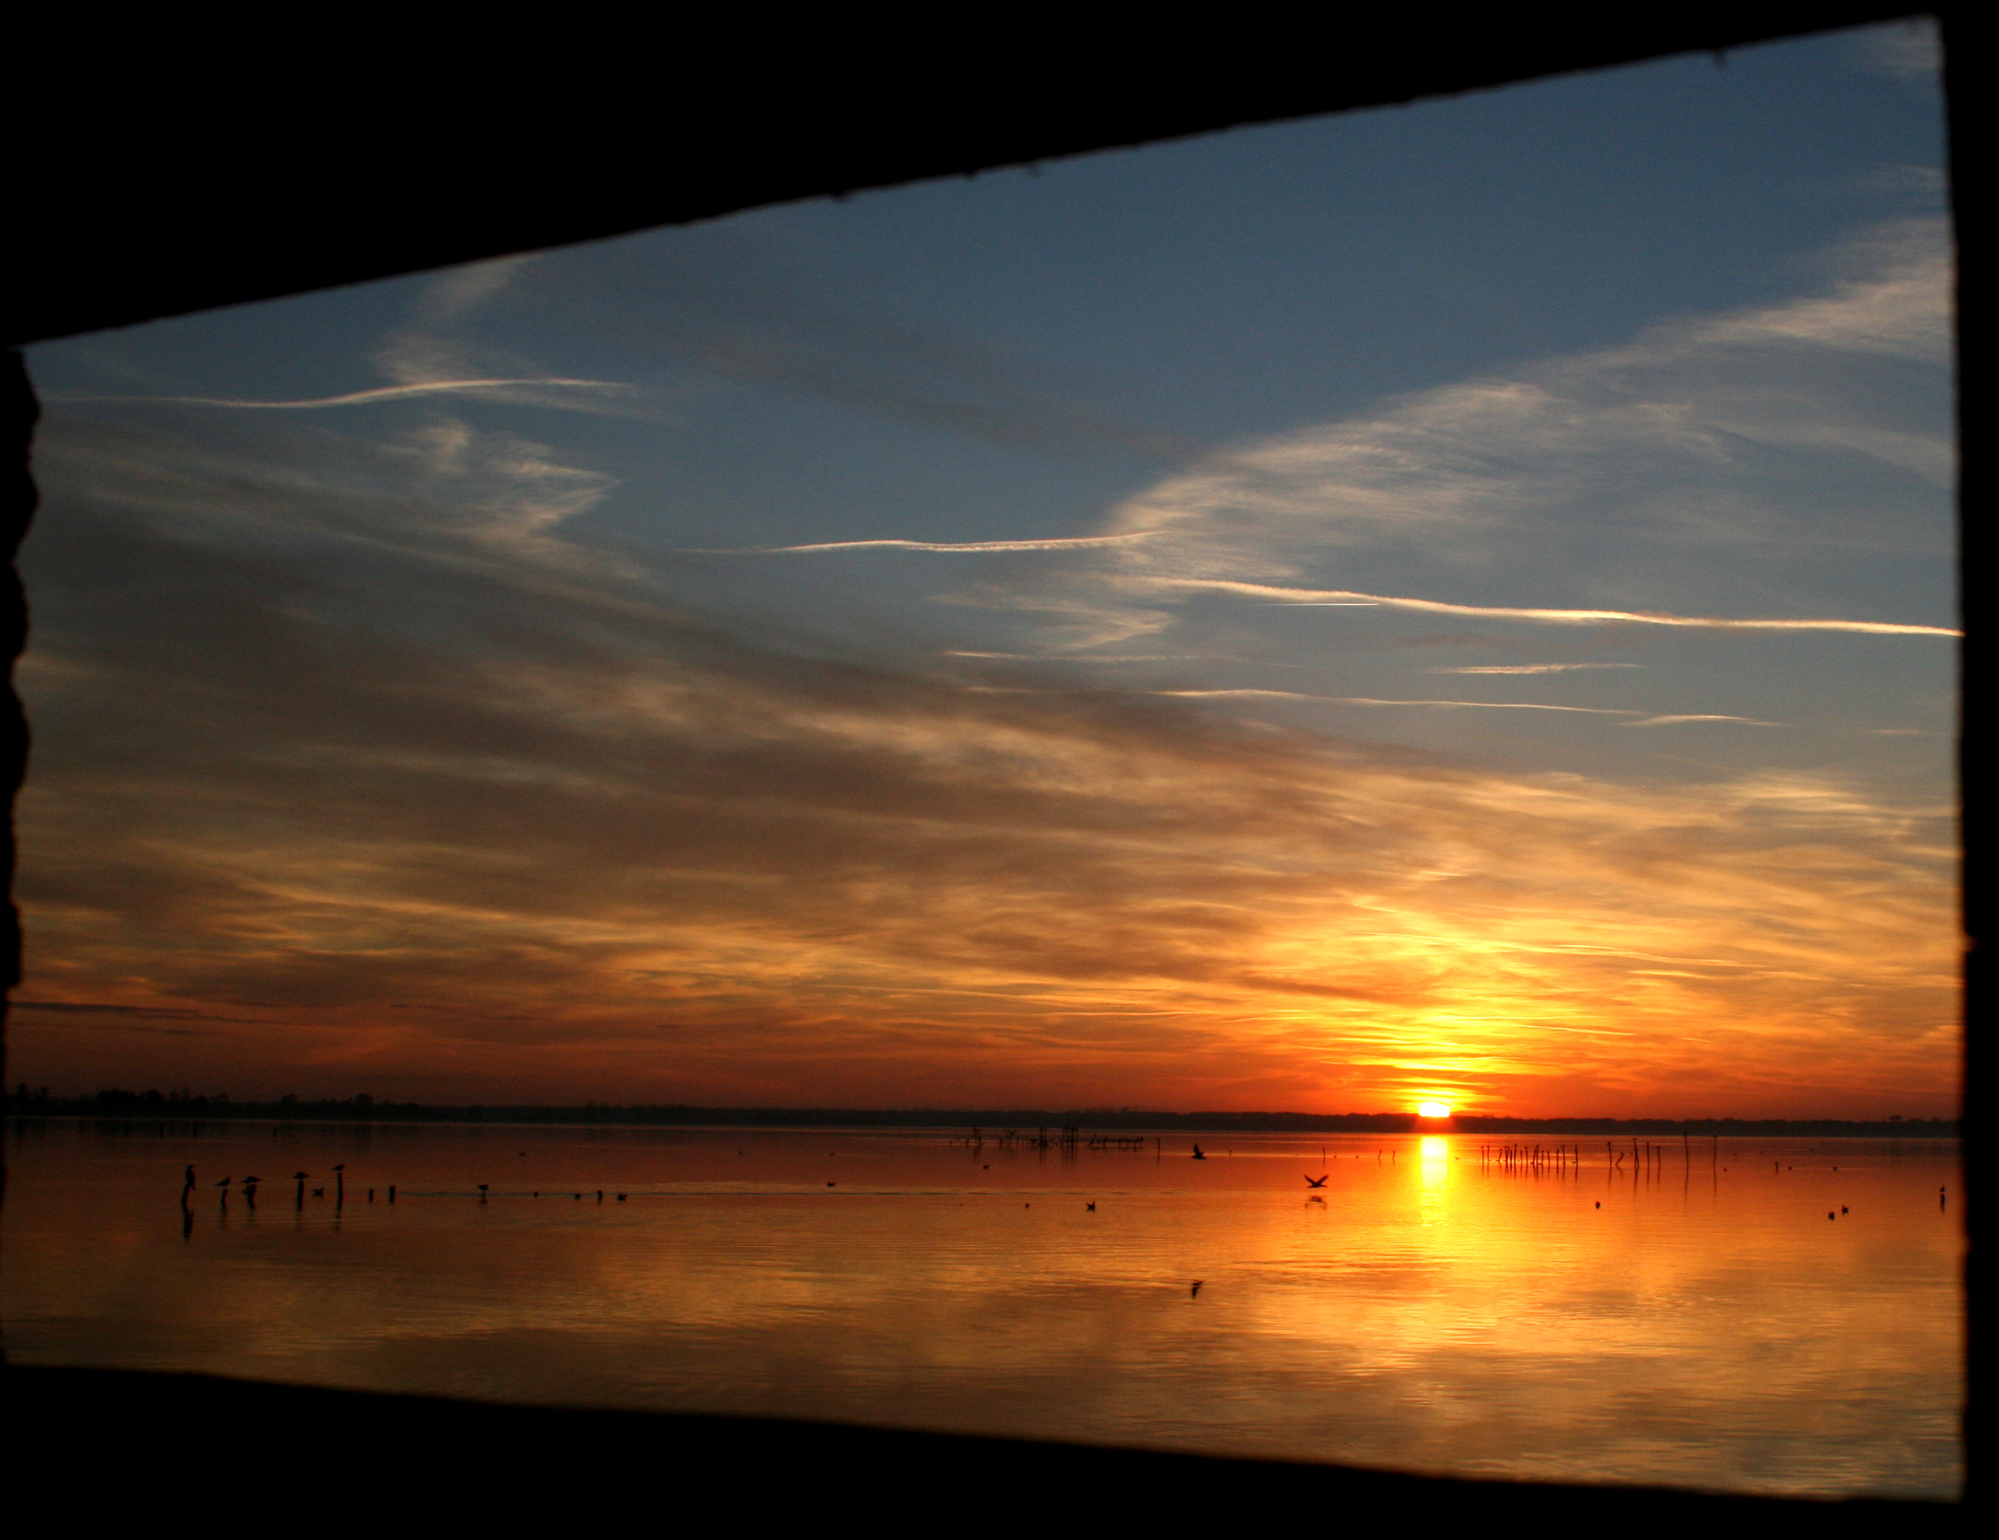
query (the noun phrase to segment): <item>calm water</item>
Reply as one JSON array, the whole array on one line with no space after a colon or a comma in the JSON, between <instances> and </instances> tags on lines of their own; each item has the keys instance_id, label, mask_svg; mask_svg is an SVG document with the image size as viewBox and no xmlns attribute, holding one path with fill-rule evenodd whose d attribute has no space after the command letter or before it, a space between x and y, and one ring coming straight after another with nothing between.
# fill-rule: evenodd
<instances>
[{"instance_id":1,"label":"calm water","mask_svg":"<svg viewBox=\"0 0 1999 1540\"><path fill-rule=\"evenodd\" d=\"M1580 1169L1507 1170L1481 1163L1482 1138L1215 1137L1198 1163L1184 1134L1134 1152L980 1147L940 1134L212 1125L192 1130L25 1123L11 1129L0 1308L15 1362L195 1370L321 1384L547 1402L765 1414L1481 1474L1673 1483L1736 1490L1955 1496L1961 1484L1962 1231L1954 1144L1745 1140L1611 1165L1603 1141L1580 1141ZM186 1234L176 1196L188 1161L202 1183ZM262 1175L255 1211L210 1183ZM347 1166L345 1208L335 1205L334 1163ZM289 1177L313 1172L301 1209Z\"/></svg>"}]
</instances>

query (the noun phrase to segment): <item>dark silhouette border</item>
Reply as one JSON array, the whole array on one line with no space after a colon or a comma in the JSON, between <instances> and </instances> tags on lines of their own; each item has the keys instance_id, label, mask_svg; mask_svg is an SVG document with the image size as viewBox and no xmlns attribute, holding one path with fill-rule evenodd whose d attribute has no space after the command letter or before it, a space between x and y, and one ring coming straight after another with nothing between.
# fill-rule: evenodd
<instances>
[{"instance_id":1,"label":"dark silhouette border","mask_svg":"<svg viewBox=\"0 0 1999 1540\"><path fill-rule=\"evenodd\" d=\"M1988 569L1983 161L1985 26L1979 6L1809 3L1451 10L1411 7L1331 12L761 12L727 23L691 12L448 12L433 26L401 13L45 10L10 23L9 345L815 197L1423 97L1904 17L1936 16L1943 30L1958 295L1960 738L1966 951L1964 1123L1967 1185L1984 1193L1987 984L1976 945L1990 907L1987 821L1978 798L1990 672L1978 603ZM974 1491L1003 1486L1002 1510L1037 1492L1048 1516L1189 1512L1132 1495L1131 1481L1217 1500L1248 1518L1281 1494L1404 1518L1739 1516L1745 1521L1945 1522L1957 1509L1911 1504L1804 1504L1623 1489L1516 1485L775 1423L499 1408L173 1376L10 1368L0 1381L38 1414L12 1444L42 1478L103 1467L152 1440L178 1447L190 1415L233 1440L286 1422L285 1447L327 1437L361 1455L362 1429L424 1430L430 1449L503 1469L540 1438L577 1455L615 1447L627 1481L661 1440L700 1453L671 1463L693 1481L803 1459L828 1492L890 1491L909 1463L958 1486L948 1523ZM11 567L0 589L0 650L19 657L27 614L11 560L37 506L28 460L38 404L17 351L4 384L15 444L0 520ZM1972 1310L1967 1502L1981 1493L1983 1349L1989 1334ZM29 730L12 690L0 705L0 779L11 805L26 763ZM133 1507L166 1495L192 1471L135 1455ZM0 907L0 983L18 981L18 916ZM1986 1225L1974 1203L1966 1281L1974 1303ZM1122 1487L1127 1507L1070 1506L1071 1494ZM10 812L3 857L10 885L14 850Z\"/></svg>"}]
</instances>

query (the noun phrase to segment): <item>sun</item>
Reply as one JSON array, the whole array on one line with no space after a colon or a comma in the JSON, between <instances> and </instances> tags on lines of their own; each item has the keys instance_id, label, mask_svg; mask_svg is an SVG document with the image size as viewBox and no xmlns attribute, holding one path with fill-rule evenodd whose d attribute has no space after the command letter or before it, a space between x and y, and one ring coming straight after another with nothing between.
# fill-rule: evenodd
<instances>
[{"instance_id":1,"label":"sun","mask_svg":"<svg viewBox=\"0 0 1999 1540\"><path fill-rule=\"evenodd\" d=\"M1441 1119L1450 1117L1451 1109L1448 1104L1438 1101L1424 1101L1419 1104L1416 1110L1419 1116L1426 1119Z\"/></svg>"}]
</instances>

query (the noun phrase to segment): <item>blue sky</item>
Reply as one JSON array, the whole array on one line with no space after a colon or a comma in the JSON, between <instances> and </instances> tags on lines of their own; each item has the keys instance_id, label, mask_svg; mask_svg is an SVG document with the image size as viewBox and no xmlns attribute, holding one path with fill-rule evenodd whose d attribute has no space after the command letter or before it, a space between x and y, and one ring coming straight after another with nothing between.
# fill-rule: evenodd
<instances>
[{"instance_id":1,"label":"blue sky","mask_svg":"<svg viewBox=\"0 0 1999 1540\"><path fill-rule=\"evenodd\" d=\"M1876 1076L1947 1100L1956 1008L1948 983L1953 642L1948 256L1933 40L1900 25L757 212L709 223L37 347L48 514L24 558L38 622L22 685L44 736L24 819L46 818L45 976L66 1005L192 1013L257 984L295 1017L347 1012L318 1074L435 1076L491 1000L437 986L422 1028L383 1028L384 995L323 982L382 964L388 996L486 953L566 978L542 1021L469 1054L464 1086L622 1074L715 1096L804 1094L744 1044L745 1021L788 1020L857 1097L1189 1097L1203 1084L1258 1105L1419 1092L1640 1102L1674 1083L1667 1063L1632 1078L1593 1059L1508 1068L1506 1037L1589 1007L1712 1017L1714 993L1760 1042L1776 1019L1879 1039ZM1520 913L1672 911L1753 865L1764 951L1675 971L1622 931L1628 977L1532 983L1476 1011L1438 1004L1504 926L1492 894L1385 950L1379 884L1303 921L1291 864L1332 827L1381 828L1380 872L1442 871L1534 895ZM744 823L732 855L692 855L659 832L603 845L644 785L635 744L675 774L810 739L764 801L722 779L673 803ZM1236 848L1228 946L1284 961L1234 979L1158 886L1195 882L1231 787L1255 784L1296 828L1255 855ZM547 902L486 892L497 857L443 809L502 804L537 784L578 801L576 832L534 855ZM194 862L181 942L109 943L145 862ZM962 774L965 801L857 846L845 777L916 790ZM951 1013L892 1031L920 990L1026 991L1003 1052ZM1117 876L1107 844L1065 866L1084 803L1097 840L1122 816L1183 829ZM1019 917L947 958L916 936L925 906ZM781 878L792 898L646 909L696 867L730 892ZM311 914L291 943L245 941L238 906L280 890ZM281 788L306 759L378 826L335 825ZM1608 833L1549 832L1528 857L1492 830L1582 801ZM418 887L459 914L457 938L386 944ZM1161 1079L1198 1021L1206 1051L1260 1065L1248 1078ZM620 863L617 943L575 940L603 861ZM1268 1047L1269 992L1352 1001ZM1823 862L1846 862L1849 904L1773 919ZM1588 876L1548 852L1638 831L1657 844ZM1708 1093L1796 1106L1862 1094L1788 1079ZM630 1041L650 988L687 1027L671 1055ZM1889 954L1926 959L1886 1007L1856 970ZM404 710L426 689L468 713L456 745ZM1028 919L1053 907L1088 916L1087 960ZM185 789L175 815L130 794L137 763ZM1112 1044L1092 1036L1090 988L1134 1014ZM1450 855L1390 853L1459 820ZM135 688L175 708L110 728ZM1731 922L1702 899L1684 934L1721 937ZM194 971L145 957L203 935ZM356 867L327 853L357 839L383 852ZM279 724L322 699L318 729Z\"/></svg>"}]
</instances>

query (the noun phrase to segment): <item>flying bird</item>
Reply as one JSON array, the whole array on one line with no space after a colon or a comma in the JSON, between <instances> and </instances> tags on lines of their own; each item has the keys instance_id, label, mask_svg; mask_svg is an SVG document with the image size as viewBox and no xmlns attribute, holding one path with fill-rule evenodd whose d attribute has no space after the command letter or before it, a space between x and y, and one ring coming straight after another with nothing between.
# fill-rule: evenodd
<instances>
[{"instance_id":1,"label":"flying bird","mask_svg":"<svg viewBox=\"0 0 1999 1540\"><path fill-rule=\"evenodd\" d=\"M1193 1147L1192 1156L1193 1160L1206 1160L1206 1155L1197 1142Z\"/></svg>"},{"instance_id":2,"label":"flying bird","mask_svg":"<svg viewBox=\"0 0 1999 1540\"><path fill-rule=\"evenodd\" d=\"M1195 1280L1192 1284L1190 1292L1190 1298L1197 1298L1200 1291L1203 1286L1204 1280Z\"/></svg>"},{"instance_id":3,"label":"flying bird","mask_svg":"<svg viewBox=\"0 0 1999 1540\"><path fill-rule=\"evenodd\" d=\"M1308 1175L1304 1177L1309 1188L1322 1188L1329 1178L1329 1173L1315 1179Z\"/></svg>"}]
</instances>

